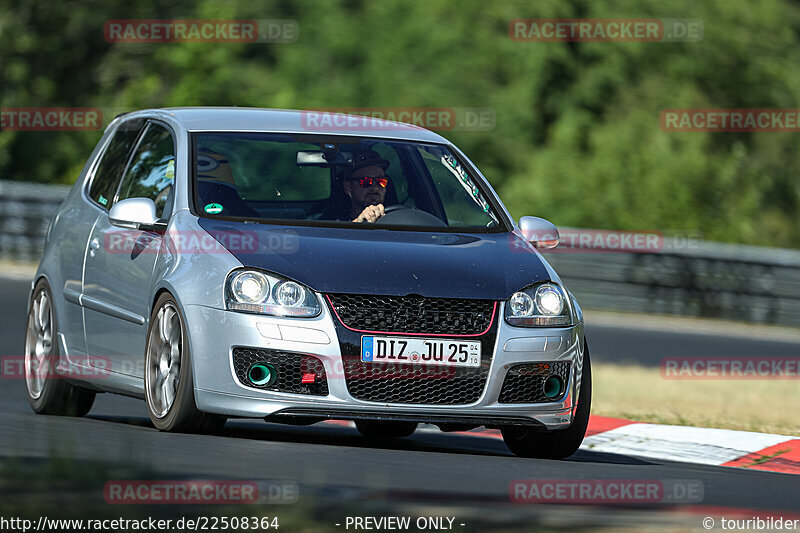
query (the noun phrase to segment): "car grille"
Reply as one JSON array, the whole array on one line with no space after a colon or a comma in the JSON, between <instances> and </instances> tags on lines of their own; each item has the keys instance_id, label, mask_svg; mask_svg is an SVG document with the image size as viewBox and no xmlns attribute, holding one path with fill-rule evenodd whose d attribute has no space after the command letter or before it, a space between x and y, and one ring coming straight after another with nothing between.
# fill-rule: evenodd
<instances>
[{"instance_id":1,"label":"car grille","mask_svg":"<svg viewBox=\"0 0 800 533\"><path fill-rule=\"evenodd\" d=\"M342 324L349 329L368 332L394 332L415 333L431 335L479 335L486 332L492 323L496 305L494 301L465 299L385 296L344 294L328 294L327 298Z\"/></svg>"},{"instance_id":2,"label":"car grille","mask_svg":"<svg viewBox=\"0 0 800 533\"><path fill-rule=\"evenodd\" d=\"M324 396L328 394L327 376L322 361L316 357L310 355L266 349L237 347L233 351L233 364L238 381L245 386L261 390L290 393ZM259 387L249 381L247 374L251 366L256 363L269 364L276 370L277 378L271 385ZM314 383L301 383L303 376L312 372L316 377Z\"/></svg>"},{"instance_id":3,"label":"car grille","mask_svg":"<svg viewBox=\"0 0 800 533\"><path fill-rule=\"evenodd\" d=\"M489 364L484 360L480 367L471 368L459 367L414 366L401 368L391 364L371 363L362 363L358 357L345 358L344 370L348 391L354 398L367 401L390 403L442 405L470 404L478 401L484 389L489 370Z\"/></svg>"},{"instance_id":4,"label":"car grille","mask_svg":"<svg viewBox=\"0 0 800 533\"><path fill-rule=\"evenodd\" d=\"M555 399L548 399L544 393L544 381L548 376L557 375L562 379L564 384L569 384L570 363L563 361L553 362L530 363L514 365L508 371L498 399L499 403L546 403L560 400L564 393Z\"/></svg>"},{"instance_id":5,"label":"car grille","mask_svg":"<svg viewBox=\"0 0 800 533\"><path fill-rule=\"evenodd\" d=\"M483 394L491 365L497 326L494 320L496 305L494 301L462 299L336 294L329 294L328 302L339 318L335 323L340 343L346 385L351 396L359 400L384 403L440 405L464 405L477 402ZM361 361L361 333L373 333L391 336L402 336L406 334L469 336L481 342L482 359L479 367L447 367L431 365L387 364Z\"/></svg>"}]
</instances>

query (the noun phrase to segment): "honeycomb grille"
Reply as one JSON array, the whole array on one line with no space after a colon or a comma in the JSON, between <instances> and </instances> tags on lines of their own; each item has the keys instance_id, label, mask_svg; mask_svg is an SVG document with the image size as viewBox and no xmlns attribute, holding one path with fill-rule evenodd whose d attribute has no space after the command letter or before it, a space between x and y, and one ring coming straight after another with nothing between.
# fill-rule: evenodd
<instances>
[{"instance_id":1,"label":"honeycomb grille","mask_svg":"<svg viewBox=\"0 0 800 533\"><path fill-rule=\"evenodd\" d=\"M290 393L323 396L328 395L328 389L327 378L322 361L314 356L289 352L264 349L236 347L233 351L233 363L237 379L242 385L261 390ZM275 367L277 378L270 386L257 386L250 382L247 375L249 368L255 363L264 363ZM303 376L312 372L316 377L314 383L301 383Z\"/></svg>"},{"instance_id":2,"label":"honeycomb grille","mask_svg":"<svg viewBox=\"0 0 800 533\"><path fill-rule=\"evenodd\" d=\"M372 332L395 332L452 335L479 335L486 332L492 323L496 302L485 300L439 298L338 294L329 294L328 298L340 321L348 328Z\"/></svg>"},{"instance_id":3,"label":"honeycomb grille","mask_svg":"<svg viewBox=\"0 0 800 533\"><path fill-rule=\"evenodd\" d=\"M344 359L345 377L349 393L356 399L376 402L439 405L447 405L470 404L478 401L484 389L489 372L489 364L485 358L480 367L470 368L414 365L413 367L379 363L361 362L359 357L349 357Z\"/></svg>"},{"instance_id":4,"label":"honeycomb grille","mask_svg":"<svg viewBox=\"0 0 800 533\"><path fill-rule=\"evenodd\" d=\"M563 397L563 392L558 398L552 399L547 398L544 393L544 380L551 375L558 375L566 386L569 381L570 362L558 361L560 362L550 362L519 364L510 368L507 374L499 396L499 403L546 403L556 401Z\"/></svg>"}]
</instances>

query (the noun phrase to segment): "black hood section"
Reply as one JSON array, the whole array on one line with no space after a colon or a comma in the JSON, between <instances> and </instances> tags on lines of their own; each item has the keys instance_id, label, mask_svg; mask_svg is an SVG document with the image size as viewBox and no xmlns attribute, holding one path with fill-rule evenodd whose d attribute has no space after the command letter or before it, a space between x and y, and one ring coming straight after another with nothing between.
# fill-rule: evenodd
<instances>
[{"instance_id":1,"label":"black hood section","mask_svg":"<svg viewBox=\"0 0 800 533\"><path fill-rule=\"evenodd\" d=\"M298 226L281 226L199 218L199 224L246 266L270 271L298 281L321 293L347 293L404 296L412 294L430 297L441 297L504 300L516 291L533 283L550 279L545 266L530 244L514 233L450 233Z\"/></svg>"}]
</instances>

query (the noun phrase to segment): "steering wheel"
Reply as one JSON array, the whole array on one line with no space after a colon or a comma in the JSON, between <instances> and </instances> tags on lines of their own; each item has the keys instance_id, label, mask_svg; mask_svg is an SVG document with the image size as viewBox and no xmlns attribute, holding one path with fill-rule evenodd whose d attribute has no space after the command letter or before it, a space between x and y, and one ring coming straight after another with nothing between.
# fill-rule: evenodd
<instances>
[{"instance_id":1,"label":"steering wheel","mask_svg":"<svg viewBox=\"0 0 800 533\"><path fill-rule=\"evenodd\" d=\"M447 224L435 216L425 211L409 206L401 204L395 204L384 208L384 216L378 219L375 224L394 224L424 226L429 226L446 227Z\"/></svg>"},{"instance_id":2,"label":"steering wheel","mask_svg":"<svg viewBox=\"0 0 800 533\"><path fill-rule=\"evenodd\" d=\"M403 204L395 204L384 208L384 213L387 214L391 212L397 211L401 209L410 209L412 208Z\"/></svg>"}]
</instances>

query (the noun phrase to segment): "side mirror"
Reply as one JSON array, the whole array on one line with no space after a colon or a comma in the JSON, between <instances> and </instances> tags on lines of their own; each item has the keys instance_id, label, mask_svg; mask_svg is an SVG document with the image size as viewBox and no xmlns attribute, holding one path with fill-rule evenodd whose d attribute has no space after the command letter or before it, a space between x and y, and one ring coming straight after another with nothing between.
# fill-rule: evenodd
<instances>
[{"instance_id":1,"label":"side mirror","mask_svg":"<svg viewBox=\"0 0 800 533\"><path fill-rule=\"evenodd\" d=\"M526 240L532 243L536 248L543 249L555 248L558 244L560 239L557 228L550 222L542 218L530 216L523 216L520 220L519 227Z\"/></svg>"},{"instance_id":2,"label":"side mirror","mask_svg":"<svg viewBox=\"0 0 800 533\"><path fill-rule=\"evenodd\" d=\"M130 198L119 201L113 205L109 213L109 219L112 224L116 226L128 229L154 230L166 228L166 224L158 219L156 215L156 207L154 201L148 198Z\"/></svg>"}]
</instances>

